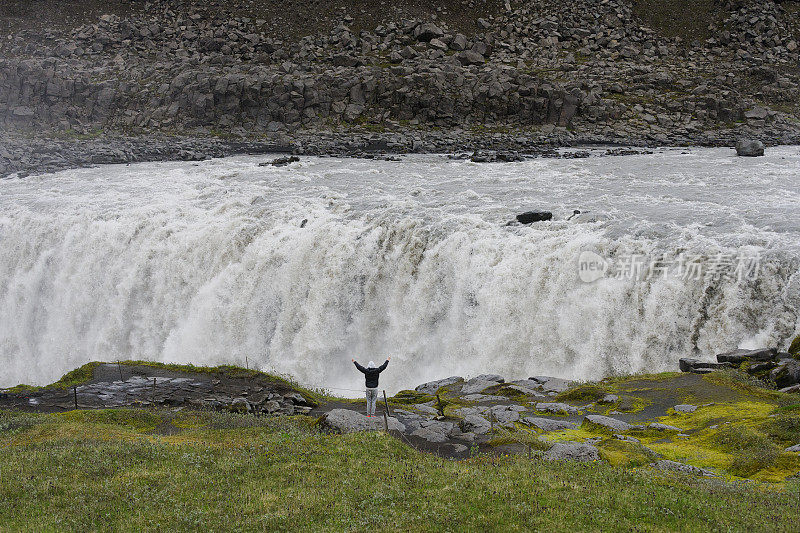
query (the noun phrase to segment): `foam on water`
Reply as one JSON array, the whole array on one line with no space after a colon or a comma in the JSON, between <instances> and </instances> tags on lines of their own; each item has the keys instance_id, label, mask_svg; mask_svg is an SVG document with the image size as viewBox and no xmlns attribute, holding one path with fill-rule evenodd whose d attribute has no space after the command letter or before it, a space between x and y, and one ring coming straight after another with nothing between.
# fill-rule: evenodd
<instances>
[{"instance_id":1,"label":"foam on water","mask_svg":"<svg viewBox=\"0 0 800 533\"><path fill-rule=\"evenodd\" d=\"M677 358L695 353L708 358L721 350L784 343L798 331L800 234L800 152L797 147L772 148L764 159L735 158L730 150L663 150L651 155L479 165L438 156L412 156L401 162L312 158L290 167L257 167L262 158L242 157L196 163L160 163L101 167L0 182L0 385L48 382L90 360L143 359L201 364L249 363L318 386L358 388L362 382L349 363L352 356L365 360L394 356L381 384L393 391L447 375L497 372L514 379L542 373L586 380L614 373L675 369ZM761 254L761 267L757 279L685 279L675 275L642 280L605 278L586 284L578 278L577 258L585 249L613 259L632 254ZM553 209L557 220L528 227L503 227L516 212L532 208ZM599 223L583 223L563 220L576 208L603 215Z\"/></svg>"}]
</instances>

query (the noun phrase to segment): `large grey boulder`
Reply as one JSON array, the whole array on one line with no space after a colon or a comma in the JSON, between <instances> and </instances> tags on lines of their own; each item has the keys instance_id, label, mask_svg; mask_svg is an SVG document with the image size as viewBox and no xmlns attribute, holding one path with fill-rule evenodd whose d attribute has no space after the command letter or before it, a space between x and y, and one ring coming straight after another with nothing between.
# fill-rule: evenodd
<instances>
[{"instance_id":1,"label":"large grey boulder","mask_svg":"<svg viewBox=\"0 0 800 533\"><path fill-rule=\"evenodd\" d=\"M543 456L543 459L551 461L562 460L569 460L583 462L588 462L595 461L600 459L599 453L597 448L589 444L569 441L555 443Z\"/></svg>"},{"instance_id":2,"label":"large grey boulder","mask_svg":"<svg viewBox=\"0 0 800 533\"><path fill-rule=\"evenodd\" d=\"M462 386L461 393L463 395L480 393L487 388L501 383L505 380L501 376L489 374L485 374L476 377L469 380Z\"/></svg>"},{"instance_id":3,"label":"large grey boulder","mask_svg":"<svg viewBox=\"0 0 800 533\"><path fill-rule=\"evenodd\" d=\"M755 157L764 155L765 149L764 145L761 141L750 139L739 139L736 144L736 151L738 156Z\"/></svg>"},{"instance_id":4,"label":"large grey boulder","mask_svg":"<svg viewBox=\"0 0 800 533\"><path fill-rule=\"evenodd\" d=\"M589 415L585 417L583 424L586 425L593 426L592 425L601 427L601 428L615 432L624 432L629 430L633 427L625 422L614 418L601 415Z\"/></svg>"},{"instance_id":5,"label":"large grey boulder","mask_svg":"<svg viewBox=\"0 0 800 533\"><path fill-rule=\"evenodd\" d=\"M505 426L513 426L516 421L520 419L519 411L513 408L517 406L510 406L498 405L492 407L490 410L491 415L493 416L496 423Z\"/></svg>"},{"instance_id":6,"label":"large grey boulder","mask_svg":"<svg viewBox=\"0 0 800 533\"><path fill-rule=\"evenodd\" d=\"M776 367L770 371L770 377L776 384L780 388L785 388L800 383L800 361L792 359L781 359Z\"/></svg>"},{"instance_id":7,"label":"large grey boulder","mask_svg":"<svg viewBox=\"0 0 800 533\"><path fill-rule=\"evenodd\" d=\"M699 407L694 405L688 404L680 404L673 407L673 409L677 412L687 413L691 413L695 412L698 408Z\"/></svg>"},{"instance_id":8,"label":"large grey boulder","mask_svg":"<svg viewBox=\"0 0 800 533\"><path fill-rule=\"evenodd\" d=\"M459 424L460 429L465 433L472 433L479 435L488 433L491 427L490 422L485 418L476 414L472 414L466 416Z\"/></svg>"},{"instance_id":9,"label":"large grey boulder","mask_svg":"<svg viewBox=\"0 0 800 533\"><path fill-rule=\"evenodd\" d=\"M716 355L716 358L719 363L731 363L738 364L744 362L745 360L760 361L773 361L777 355L777 349L773 348L765 349L749 350L741 349Z\"/></svg>"},{"instance_id":10,"label":"large grey boulder","mask_svg":"<svg viewBox=\"0 0 800 533\"><path fill-rule=\"evenodd\" d=\"M362 431L374 431L384 429L384 417L368 417L355 411L344 409L334 409L321 416L319 423L323 428L340 433L350 433ZM388 417L388 425L390 430L405 431L405 426L394 417Z\"/></svg>"},{"instance_id":11,"label":"large grey boulder","mask_svg":"<svg viewBox=\"0 0 800 533\"><path fill-rule=\"evenodd\" d=\"M800 444L798 444L793 446L792 446L785 449L786 452L796 452L800 453Z\"/></svg>"},{"instance_id":12,"label":"large grey boulder","mask_svg":"<svg viewBox=\"0 0 800 533\"><path fill-rule=\"evenodd\" d=\"M445 32L433 23L424 23L417 26L414 30L414 38L420 41L426 42L443 37Z\"/></svg>"},{"instance_id":13,"label":"large grey boulder","mask_svg":"<svg viewBox=\"0 0 800 533\"><path fill-rule=\"evenodd\" d=\"M435 394L440 388L457 383L464 380L463 378L458 376L452 376L450 377L425 383L420 385L415 388L416 391L426 394Z\"/></svg>"},{"instance_id":14,"label":"large grey boulder","mask_svg":"<svg viewBox=\"0 0 800 533\"><path fill-rule=\"evenodd\" d=\"M456 59L464 66L484 64L485 60L484 56L478 53L471 50L464 50L466 51L459 52L455 55Z\"/></svg>"},{"instance_id":15,"label":"large grey boulder","mask_svg":"<svg viewBox=\"0 0 800 533\"><path fill-rule=\"evenodd\" d=\"M252 411L252 407L248 400L242 397L238 397L233 400L229 408L230 411L237 413L249 413Z\"/></svg>"},{"instance_id":16,"label":"large grey boulder","mask_svg":"<svg viewBox=\"0 0 800 533\"><path fill-rule=\"evenodd\" d=\"M527 417L522 419L522 422L546 432L554 431L558 431L576 428L576 424L569 422L544 418L534 417Z\"/></svg>"}]
</instances>

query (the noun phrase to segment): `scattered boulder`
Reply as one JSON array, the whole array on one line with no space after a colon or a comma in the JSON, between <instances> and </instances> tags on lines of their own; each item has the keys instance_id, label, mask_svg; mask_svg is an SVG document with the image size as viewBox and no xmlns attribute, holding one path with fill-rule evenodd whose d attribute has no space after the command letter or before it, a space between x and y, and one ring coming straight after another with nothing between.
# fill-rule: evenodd
<instances>
[{"instance_id":1,"label":"scattered boulder","mask_svg":"<svg viewBox=\"0 0 800 533\"><path fill-rule=\"evenodd\" d=\"M779 392L788 393L800 393L800 384L796 384L798 385L794 385L786 387L785 387L779 390Z\"/></svg>"},{"instance_id":2,"label":"scattered boulder","mask_svg":"<svg viewBox=\"0 0 800 533\"><path fill-rule=\"evenodd\" d=\"M795 452L800 453L800 444L798 444L793 446L792 446L785 449L786 452Z\"/></svg>"},{"instance_id":3,"label":"scattered boulder","mask_svg":"<svg viewBox=\"0 0 800 533\"><path fill-rule=\"evenodd\" d=\"M607 394L597 401L598 404L612 404L616 403L619 399L618 395L611 394Z\"/></svg>"},{"instance_id":4,"label":"scattered boulder","mask_svg":"<svg viewBox=\"0 0 800 533\"><path fill-rule=\"evenodd\" d=\"M601 415L587 415L582 424L590 427L595 426L607 430L618 432L624 432L630 430L633 426L623 421L614 418Z\"/></svg>"},{"instance_id":5,"label":"scattered boulder","mask_svg":"<svg viewBox=\"0 0 800 533\"><path fill-rule=\"evenodd\" d=\"M764 144L760 141L751 139L739 139L736 143L736 152L738 156L752 157L763 156L765 152Z\"/></svg>"},{"instance_id":6,"label":"scattered boulder","mask_svg":"<svg viewBox=\"0 0 800 533\"><path fill-rule=\"evenodd\" d=\"M432 23L423 23L416 27L413 34L415 39L424 42L430 42L431 40L440 38L444 36L444 31L434 24Z\"/></svg>"},{"instance_id":7,"label":"scattered boulder","mask_svg":"<svg viewBox=\"0 0 800 533\"><path fill-rule=\"evenodd\" d=\"M372 431L384 429L384 421L383 417L368 417L357 412L347 409L333 409L322 416L319 421L320 426L325 429L339 433L349 433L363 431ZM404 431L405 426L393 417L388 417L389 430Z\"/></svg>"},{"instance_id":8,"label":"scattered boulder","mask_svg":"<svg viewBox=\"0 0 800 533\"><path fill-rule=\"evenodd\" d=\"M229 410L236 413L248 413L252 412L252 407L248 400L242 397L238 397L233 400L230 405Z\"/></svg>"},{"instance_id":9,"label":"scattered boulder","mask_svg":"<svg viewBox=\"0 0 800 533\"><path fill-rule=\"evenodd\" d=\"M318 403L314 401L306 399L302 394L295 392L290 393L282 395L284 399L290 401L294 405L308 407L317 407Z\"/></svg>"},{"instance_id":10,"label":"scattered boulder","mask_svg":"<svg viewBox=\"0 0 800 533\"><path fill-rule=\"evenodd\" d=\"M569 460L583 462L587 462L596 461L600 459L598 448L589 444L570 441L565 441L556 443L543 455L543 459L551 461L564 460Z\"/></svg>"},{"instance_id":11,"label":"scattered boulder","mask_svg":"<svg viewBox=\"0 0 800 533\"><path fill-rule=\"evenodd\" d=\"M698 408L699 407L694 405L688 404L680 404L673 407L673 409L677 412L687 413L691 413L695 412Z\"/></svg>"}]
</instances>

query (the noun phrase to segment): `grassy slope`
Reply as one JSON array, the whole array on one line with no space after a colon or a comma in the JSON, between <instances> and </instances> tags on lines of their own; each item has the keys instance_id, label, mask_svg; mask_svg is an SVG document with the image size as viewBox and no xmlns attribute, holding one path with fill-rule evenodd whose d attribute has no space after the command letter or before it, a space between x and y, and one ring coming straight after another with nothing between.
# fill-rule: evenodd
<instances>
[{"instance_id":1,"label":"grassy slope","mask_svg":"<svg viewBox=\"0 0 800 533\"><path fill-rule=\"evenodd\" d=\"M779 490L762 484L734 484L617 468L602 464L552 464L520 457L478 458L457 463L417 452L380 433L324 436L299 419L262 419L232 415L122 411L75 412L52 416L0 413L0 530L27 531L74 530L163 530L200 528L210 531L235 530L381 530L404 531L638 530L669 531L747 530L796 531L796 518L800 513L800 484L795 480Z\"/></svg>"}]
</instances>

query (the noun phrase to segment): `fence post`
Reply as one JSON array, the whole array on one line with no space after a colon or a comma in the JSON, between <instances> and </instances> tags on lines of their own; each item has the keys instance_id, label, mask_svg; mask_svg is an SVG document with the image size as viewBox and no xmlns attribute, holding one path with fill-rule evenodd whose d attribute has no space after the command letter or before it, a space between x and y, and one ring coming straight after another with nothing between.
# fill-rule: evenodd
<instances>
[{"instance_id":1,"label":"fence post","mask_svg":"<svg viewBox=\"0 0 800 533\"><path fill-rule=\"evenodd\" d=\"M153 380L153 386L151 400L154 405L155 405L155 400L156 388L157 378L154 377Z\"/></svg>"},{"instance_id":2,"label":"fence post","mask_svg":"<svg viewBox=\"0 0 800 533\"><path fill-rule=\"evenodd\" d=\"M118 361L118 368L120 377L120 381L124 381L123 376L123 375L121 367L121 363L122 362Z\"/></svg>"},{"instance_id":3,"label":"fence post","mask_svg":"<svg viewBox=\"0 0 800 533\"><path fill-rule=\"evenodd\" d=\"M386 412L387 412L390 417L391 415L390 409L389 407L387 397L384 389L383 391L383 395L385 403Z\"/></svg>"}]
</instances>

